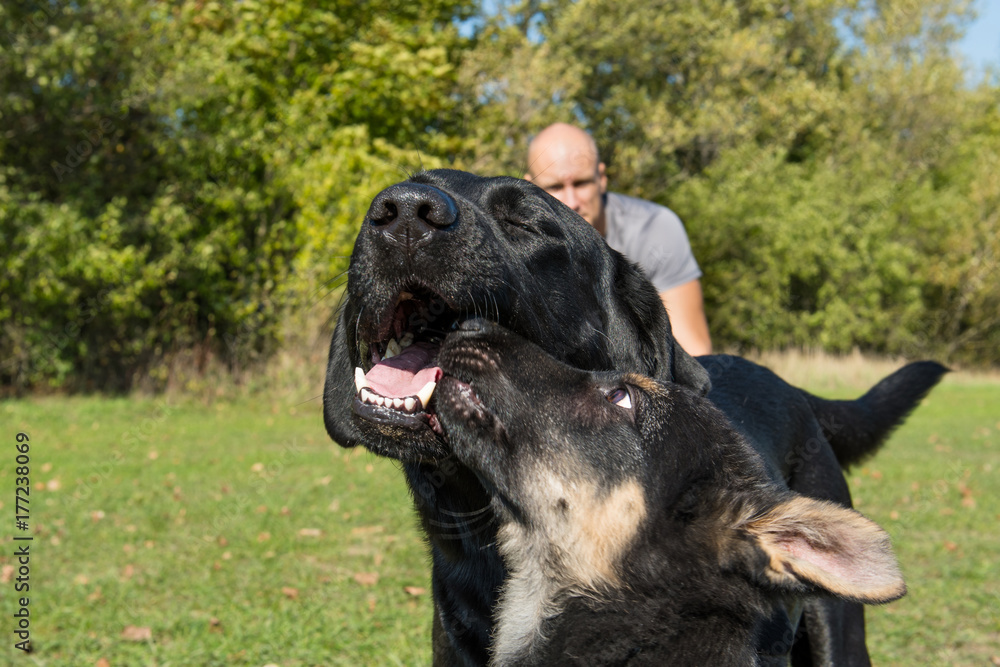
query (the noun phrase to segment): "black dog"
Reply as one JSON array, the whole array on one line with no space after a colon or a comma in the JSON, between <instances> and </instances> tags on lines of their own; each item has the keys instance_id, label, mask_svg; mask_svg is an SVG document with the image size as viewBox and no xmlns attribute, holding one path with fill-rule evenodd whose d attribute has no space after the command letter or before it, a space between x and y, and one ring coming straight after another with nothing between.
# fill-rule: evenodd
<instances>
[{"instance_id":1,"label":"black dog","mask_svg":"<svg viewBox=\"0 0 1000 667\"><path fill-rule=\"evenodd\" d=\"M438 170L418 175L377 195L359 233L351 261L346 297L332 341L324 395L324 419L330 436L343 446L363 445L375 453L401 460L430 544L435 611L433 632L435 665L482 665L488 661L494 608L507 571L495 547L496 524L489 497L476 475L453 457L434 410L434 384L442 373L435 360L443 339L465 320L478 316L505 326L569 365L585 370L630 372L683 386L710 397L763 456L771 473L798 493L850 506L850 495L840 467L870 454L939 378L944 369L936 364L910 365L855 402L826 402L796 390L761 368L735 357L713 356L694 360L673 342L666 314L654 288L636 266L611 249L585 221L539 188L515 178L483 178L456 171ZM830 600L809 603L803 616L805 631L792 645L798 614L778 620L758 638L763 648L787 656L790 649L797 664L867 665L862 606Z\"/></svg>"},{"instance_id":2,"label":"black dog","mask_svg":"<svg viewBox=\"0 0 1000 667\"><path fill-rule=\"evenodd\" d=\"M867 603L883 603L902 596L906 590L884 531L851 509L793 494L774 482L759 455L711 402L682 386L627 373L582 371L562 364L518 336L484 321L470 321L448 337L437 358L444 375L437 388L436 414L453 452L489 492L499 524L498 547L510 569L497 606L492 665L639 665L742 666L759 664L754 645L763 625L790 600L825 593Z\"/></svg>"}]
</instances>

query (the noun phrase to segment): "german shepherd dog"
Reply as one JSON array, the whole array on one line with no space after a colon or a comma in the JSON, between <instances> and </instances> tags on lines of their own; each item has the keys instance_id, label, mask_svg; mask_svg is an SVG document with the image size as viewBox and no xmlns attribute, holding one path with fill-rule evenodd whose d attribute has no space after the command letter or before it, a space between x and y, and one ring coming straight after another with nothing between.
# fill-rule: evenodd
<instances>
[{"instance_id":1,"label":"german shepherd dog","mask_svg":"<svg viewBox=\"0 0 1000 667\"><path fill-rule=\"evenodd\" d=\"M828 594L864 603L884 603L903 596L905 587L885 532L852 509L795 494L773 479L760 455L710 401L681 385L632 373L583 371L557 361L527 340L483 320L469 320L447 338L436 359L443 372L436 390L436 415L453 453L487 491L498 523L497 546L509 569L495 614L491 665L637 665L742 666L760 664L755 646L762 627L790 601Z\"/></svg>"},{"instance_id":2,"label":"german shepherd dog","mask_svg":"<svg viewBox=\"0 0 1000 667\"><path fill-rule=\"evenodd\" d=\"M429 542L432 563L434 664L439 665L487 665L499 595L509 573L496 545L498 523L491 496L480 478L455 455L438 417L434 393L442 372L437 360L442 343L468 319L479 318L494 322L530 341L561 362L582 370L633 373L706 395L762 457L767 472L797 494L850 506L851 499L841 468L872 454L946 370L933 362L913 363L884 380L858 401L825 401L789 386L763 368L736 357L717 355L693 359L674 342L666 313L655 290L638 267L607 246L597 232L574 212L529 182L509 177L484 178L449 169L420 173L377 194L364 220L350 262L346 292L331 344L324 394L324 418L328 434L343 447L362 445L377 454L400 460ZM868 665L862 605L836 598L809 598L802 607L794 603L760 630L758 649L798 665Z\"/></svg>"}]
</instances>

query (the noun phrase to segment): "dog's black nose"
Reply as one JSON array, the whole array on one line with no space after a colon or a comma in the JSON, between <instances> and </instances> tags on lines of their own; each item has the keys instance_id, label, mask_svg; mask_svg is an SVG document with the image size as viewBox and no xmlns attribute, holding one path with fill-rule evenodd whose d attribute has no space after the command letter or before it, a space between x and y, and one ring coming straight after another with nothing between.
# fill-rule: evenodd
<instances>
[{"instance_id":1,"label":"dog's black nose","mask_svg":"<svg viewBox=\"0 0 1000 667\"><path fill-rule=\"evenodd\" d=\"M434 232L447 228L456 222L458 215L457 206L452 198L442 191L429 185L413 183L401 183L388 188L376 196L369 209L366 219L373 230L393 242L408 246L420 245L430 240Z\"/></svg>"}]
</instances>

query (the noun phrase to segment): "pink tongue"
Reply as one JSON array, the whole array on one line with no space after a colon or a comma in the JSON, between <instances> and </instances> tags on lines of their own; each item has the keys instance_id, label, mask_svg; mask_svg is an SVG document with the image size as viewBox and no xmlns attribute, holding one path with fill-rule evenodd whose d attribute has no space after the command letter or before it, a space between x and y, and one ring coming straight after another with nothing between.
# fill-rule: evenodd
<instances>
[{"instance_id":1,"label":"pink tongue","mask_svg":"<svg viewBox=\"0 0 1000 667\"><path fill-rule=\"evenodd\" d=\"M395 356L377 363L365 376L372 390L383 396L401 398L415 395L429 382L438 380L442 374L441 369L431 364L438 349L437 345L422 342L412 344Z\"/></svg>"}]
</instances>

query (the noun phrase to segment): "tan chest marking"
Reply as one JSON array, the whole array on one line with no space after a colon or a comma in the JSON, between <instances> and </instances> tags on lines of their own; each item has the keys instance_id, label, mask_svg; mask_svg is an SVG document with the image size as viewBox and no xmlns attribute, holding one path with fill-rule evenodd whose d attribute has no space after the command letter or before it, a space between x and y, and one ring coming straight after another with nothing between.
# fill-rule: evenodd
<instances>
[{"instance_id":1,"label":"tan chest marking","mask_svg":"<svg viewBox=\"0 0 1000 667\"><path fill-rule=\"evenodd\" d=\"M507 561L511 575L502 592L495 639L493 665L513 664L530 653L540 636L540 628L545 619L558 614L565 600L573 595L600 595L621 585L620 570L621 559L634 539L646 514L644 491L637 480L629 480L602 493L596 485L582 480L570 480L546 470L540 470L525 487L531 491L528 500L535 523L529 526L511 523L502 526L498 534L499 549Z\"/></svg>"}]
</instances>

